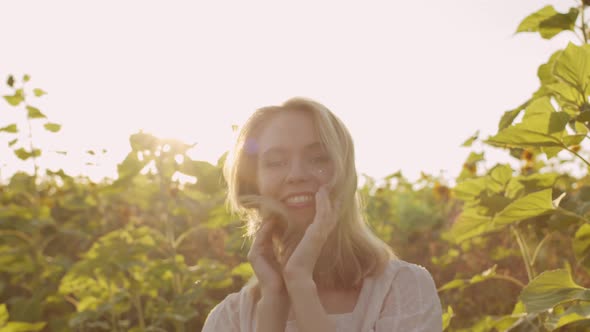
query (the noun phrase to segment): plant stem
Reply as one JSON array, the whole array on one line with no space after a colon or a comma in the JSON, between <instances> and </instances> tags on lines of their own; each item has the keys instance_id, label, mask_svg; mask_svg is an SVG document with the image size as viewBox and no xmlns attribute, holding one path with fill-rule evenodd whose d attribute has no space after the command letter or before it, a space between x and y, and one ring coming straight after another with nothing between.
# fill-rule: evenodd
<instances>
[{"instance_id":1,"label":"plant stem","mask_svg":"<svg viewBox=\"0 0 590 332\"><path fill-rule=\"evenodd\" d=\"M539 253L542 246L551 235L553 233L548 233L539 243L535 249L535 250L532 257L531 264L532 265L534 266L536 259Z\"/></svg>"},{"instance_id":2,"label":"plant stem","mask_svg":"<svg viewBox=\"0 0 590 332\"><path fill-rule=\"evenodd\" d=\"M560 207L556 207L558 208L556 209L558 212L568 216L576 218L586 223L590 224L590 220L586 219L586 218L568 210L564 209Z\"/></svg>"},{"instance_id":3,"label":"plant stem","mask_svg":"<svg viewBox=\"0 0 590 332\"><path fill-rule=\"evenodd\" d=\"M533 280L534 278L534 272L532 268L530 254L528 250L528 248L519 231L513 226L511 226L511 229L518 243L525 266L526 269L529 282Z\"/></svg>"},{"instance_id":4,"label":"plant stem","mask_svg":"<svg viewBox=\"0 0 590 332\"><path fill-rule=\"evenodd\" d=\"M36 157L34 151L34 147L32 135L32 129L31 120L30 120L27 115L27 121L29 132L28 136L30 149L32 155L31 156L33 161L34 171L34 175L35 183L38 175L38 167Z\"/></svg>"},{"instance_id":5,"label":"plant stem","mask_svg":"<svg viewBox=\"0 0 590 332\"><path fill-rule=\"evenodd\" d=\"M519 280L513 277L506 275L494 275L489 278L503 280L508 281L522 288L524 288L526 285Z\"/></svg>"},{"instance_id":6,"label":"plant stem","mask_svg":"<svg viewBox=\"0 0 590 332\"><path fill-rule=\"evenodd\" d=\"M586 32L587 26L586 27L585 16L585 9L586 7L582 1L581 7L580 12L581 10L581 27L583 38L584 44L588 44L588 36Z\"/></svg>"},{"instance_id":7,"label":"plant stem","mask_svg":"<svg viewBox=\"0 0 590 332\"><path fill-rule=\"evenodd\" d=\"M141 299L137 295L133 297L134 306L135 306L138 316L139 323L140 325L141 331L145 331L145 320L143 315L143 311L141 303Z\"/></svg>"},{"instance_id":8,"label":"plant stem","mask_svg":"<svg viewBox=\"0 0 590 332\"><path fill-rule=\"evenodd\" d=\"M590 167L590 162L589 162L576 152L572 150L567 147L564 147L564 149L572 153L579 158L589 167Z\"/></svg>"}]
</instances>

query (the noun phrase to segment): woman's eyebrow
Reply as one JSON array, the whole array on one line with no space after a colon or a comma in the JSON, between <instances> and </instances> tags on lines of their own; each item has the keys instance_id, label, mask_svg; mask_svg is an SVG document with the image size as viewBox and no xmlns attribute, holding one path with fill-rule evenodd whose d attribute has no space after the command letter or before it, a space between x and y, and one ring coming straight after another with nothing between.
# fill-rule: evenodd
<instances>
[{"instance_id":1,"label":"woman's eyebrow","mask_svg":"<svg viewBox=\"0 0 590 332\"><path fill-rule=\"evenodd\" d=\"M320 142L313 142L315 143L308 144L305 148L306 150L310 150L319 148L323 148L323 144Z\"/></svg>"},{"instance_id":2,"label":"woman's eyebrow","mask_svg":"<svg viewBox=\"0 0 590 332\"><path fill-rule=\"evenodd\" d=\"M266 150L262 152L261 156L263 157L267 157L275 155L281 155L286 153L286 149L285 148L277 147L271 147Z\"/></svg>"},{"instance_id":3,"label":"woman's eyebrow","mask_svg":"<svg viewBox=\"0 0 590 332\"><path fill-rule=\"evenodd\" d=\"M262 152L261 156L264 157L275 155L279 155L284 154L286 153L288 149L283 147L278 146L274 146L269 148ZM323 150L324 148L323 144L320 142L314 142L309 144L304 147L304 150L308 151L312 150Z\"/></svg>"}]
</instances>

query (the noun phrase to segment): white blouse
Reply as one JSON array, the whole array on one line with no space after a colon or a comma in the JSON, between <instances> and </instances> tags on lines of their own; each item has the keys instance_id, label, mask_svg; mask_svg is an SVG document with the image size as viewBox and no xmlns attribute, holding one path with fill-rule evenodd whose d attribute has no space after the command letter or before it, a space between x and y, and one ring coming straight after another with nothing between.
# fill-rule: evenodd
<instances>
[{"instance_id":1,"label":"white blouse","mask_svg":"<svg viewBox=\"0 0 590 332\"><path fill-rule=\"evenodd\" d=\"M355 307L352 312L343 314L330 314L329 316L335 323L339 332L383 332L387 331L420 332L442 331L442 309L434 281L428 271L420 266L397 259L391 261L381 275L365 278ZM255 304L248 288L243 288L240 292L230 294L211 311L204 325L203 332L254 332L255 322ZM286 332L298 332L294 319L286 322Z\"/></svg>"}]
</instances>

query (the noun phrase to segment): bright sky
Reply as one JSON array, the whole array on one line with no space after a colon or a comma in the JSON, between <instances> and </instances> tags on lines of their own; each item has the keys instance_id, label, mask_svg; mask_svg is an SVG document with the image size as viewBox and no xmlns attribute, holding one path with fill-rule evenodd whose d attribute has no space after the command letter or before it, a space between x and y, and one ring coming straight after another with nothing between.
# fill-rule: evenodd
<instances>
[{"instance_id":1,"label":"bright sky","mask_svg":"<svg viewBox=\"0 0 590 332\"><path fill-rule=\"evenodd\" d=\"M130 150L128 136L141 129L159 136L198 144L193 155L196 159L214 161L232 145L232 124L240 124L258 107L281 102L294 95L314 98L328 106L347 124L356 142L358 171L378 178L400 170L413 180L422 171L454 178L470 150L459 145L479 129L484 137L495 133L501 113L523 103L538 86L536 68L575 36L564 33L548 42L533 34L513 34L522 18L550 3L563 12L575 1L503 0L399 1L137 1L0 1L1 60L0 79L5 80L8 74L31 74L31 87L42 87L49 94L33 102L53 121L64 125L60 134L45 135L40 126L34 127L34 142L45 150L40 165L97 178L116 175L116 166ZM6 145L10 136L2 133L0 137L0 164L4 181L15 169L31 170L30 164L19 164ZM2 100L0 104L0 128L10 123L19 114ZM98 159L100 166L84 166L96 160L84 151L104 148L109 152ZM507 161L506 152L489 151L486 156L494 161ZM49 150L67 150L66 158Z\"/></svg>"}]
</instances>

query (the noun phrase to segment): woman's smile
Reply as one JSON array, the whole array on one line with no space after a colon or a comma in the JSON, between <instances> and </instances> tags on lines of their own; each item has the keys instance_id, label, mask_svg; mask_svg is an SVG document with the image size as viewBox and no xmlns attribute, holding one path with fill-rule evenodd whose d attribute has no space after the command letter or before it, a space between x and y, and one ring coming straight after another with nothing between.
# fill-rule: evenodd
<instances>
[{"instance_id":1,"label":"woman's smile","mask_svg":"<svg viewBox=\"0 0 590 332\"><path fill-rule=\"evenodd\" d=\"M303 193L299 194L293 194L286 197L283 201L288 208L293 209L307 208L315 206L315 195L308 193Z\"/></svg>"}]
</instances>

